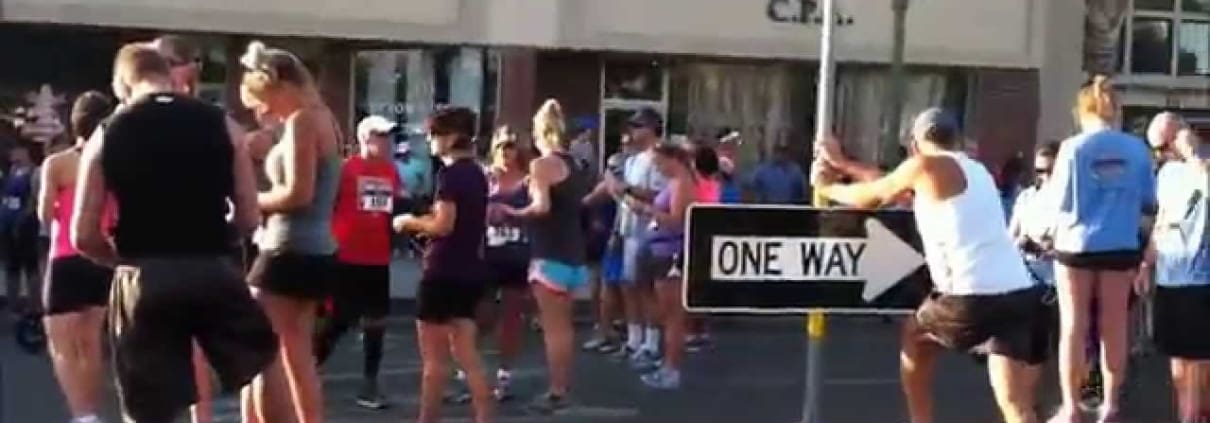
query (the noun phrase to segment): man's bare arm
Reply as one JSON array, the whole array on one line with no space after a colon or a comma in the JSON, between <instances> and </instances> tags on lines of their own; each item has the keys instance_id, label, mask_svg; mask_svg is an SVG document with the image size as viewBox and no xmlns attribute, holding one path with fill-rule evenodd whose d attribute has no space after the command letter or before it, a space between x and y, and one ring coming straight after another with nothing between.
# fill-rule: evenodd
<instances>
[{"instance_id":1,"label":"man's bare arm","mask_svg":"<svg viewBox=\"0 0 1210 423\"><path fill-rule=\"evenodd\" d=\"M73 245L81 254L95 262L108 266L115 266L118 260L117 252L102 228L102 217L107 196L106 184L102 170L100 156L103 140L103 133L98 130L86 144L81 155L70 236Z\"/></svg>"}]
</instances>

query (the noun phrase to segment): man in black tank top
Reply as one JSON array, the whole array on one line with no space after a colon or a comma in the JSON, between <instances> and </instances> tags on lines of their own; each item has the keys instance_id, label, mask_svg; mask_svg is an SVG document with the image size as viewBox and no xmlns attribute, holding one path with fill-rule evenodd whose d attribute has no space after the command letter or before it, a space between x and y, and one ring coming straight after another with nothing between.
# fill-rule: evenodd
<instances>
[{"instance_id":1,"label":"man in black tank top","mask_svg":"<svg viewBox=\"0 0 1210 423\"><path fill-rule=\"evenodd\" d=\"M114 90L126 106L87 142L81 158L72 241L82 254L100 264L116 267L109 311L113 364L125 420L142 423L171 422L197 399L191 360L193 340L201 345L227 393L239 389L273 362L278 344L265 314L252 299L238 271L228 257L227 221L228 201L234 205L235 220L244 232L254 227L257 215L251 165L242 146L234 144L222 110L174 92L168 64L156 51L138 43L120 49L115 64ZM107 193L112 195L120 212L112 240L106 239L99 220Z\"/></svg>"}]
</instances>

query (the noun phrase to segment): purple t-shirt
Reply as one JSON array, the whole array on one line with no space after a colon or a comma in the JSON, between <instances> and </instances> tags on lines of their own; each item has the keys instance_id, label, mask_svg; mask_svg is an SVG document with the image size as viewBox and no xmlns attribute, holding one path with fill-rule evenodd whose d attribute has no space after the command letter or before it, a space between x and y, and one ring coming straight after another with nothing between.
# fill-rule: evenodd
<instances>
[{"instance_id":1,"label":"purple t-shirt","mask_svg":"<svg viewBox=\"0 0 1210 423\"><path fill-rule=\"evenodd\" d=\"M486 230L486 213L488 182L481 168L473 159L465 158L456 161L440 170L436 179L435 201L447 201L456 204L455 226L448 235L431 239L424 256L423 278L430 281L441 280L472 283L482 280L484 249L484 234Z\"/></svg>"}]
</instances>

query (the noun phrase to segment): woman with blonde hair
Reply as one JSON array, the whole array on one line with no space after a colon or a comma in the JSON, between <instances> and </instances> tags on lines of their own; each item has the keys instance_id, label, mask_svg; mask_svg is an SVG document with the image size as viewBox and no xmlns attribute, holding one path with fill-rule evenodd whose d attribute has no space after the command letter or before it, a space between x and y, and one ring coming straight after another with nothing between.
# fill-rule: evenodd
<instances>
[{"instance_id":1,"label":"woman with blonde hair","mask_svg":"<svg viewBox=\"0 0 1210 423\"><path fill-rule=\"evenodd\" d=\"M1141 232L1156 211L1155 179L1146 142L1113 128L1119 114L1119 102L1107 78L1098 76L1079 91L1074 112L1083 132L1063 142L1054 163L1051 179L1043 189L1046 200L1054 209L1053 247L1057 261L1056 270L1060 317L1059 365L1063 404L1052 422L1079 422L1080 389L1087 374L1086 344L1090 323L1095 318L1099 331L1104 398L1098 422L1120 422L1120 392L1125 378L1127 362L1128 305L1134 274L1141 261L1143 246ZM1094 316L1090 309L1095 297L1099 306Z\"/></svg>"},{"instance_id":2,"label":"woman with blonde hair","mask_svg":"<svg viewBox=\"0 0 1210 423\"><path fill-rule=\"evenodd\" d=\"M529 193L532 201L524 209L497 205L495 213L527 220L531 249L531 260L528 277L539 307L547 357L550 381L549 391L535 399L530 407L541 414L557 413L567 408L573 353L574 330L571 317L575 291L587 284L589 275L585 254L586 237L581 221L581 201L587 191L585 172L568 152L564 134L564 115L557 100L548 99L533 117L533 138L541 156L530 163Z\"/></svg>"},{"instance_id":3,"label":"woman with blonde hair","mask_svg":"<svg viewBox=\"0 0 1210 423\"><path fill-rule=\"evenodd\" d=\"M331 231L332 212L337 191L342 160L339 153L341 133L336 118L322 101L310 73L298 58L285 50L268 48L260 42L252 42L240 60L245 69L241 87L241 97L248 106L283 122L282 138L267 154L264 167L272 187L258 195L259 206L267 216L259 241L260 252L251 267L248 279L280 338L285 380L276 380L274 372L266 372L253 384L252 398L257 410L263 411L271 396L288 391L298 423L323 422L322 392L313 354L312 337L317 302L326 296L335 263L336 242ZM267 422L279 419L258 415Z\"/></svg>"}]
</instances>

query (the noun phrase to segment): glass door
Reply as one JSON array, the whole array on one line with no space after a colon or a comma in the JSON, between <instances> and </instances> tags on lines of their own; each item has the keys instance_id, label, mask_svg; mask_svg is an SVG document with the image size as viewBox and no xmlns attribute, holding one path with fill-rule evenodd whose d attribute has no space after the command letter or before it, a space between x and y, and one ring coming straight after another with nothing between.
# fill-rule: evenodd
<instances>
[{"instance_id":1,"label":"glass door","mask_svg":"<svg viewBox=\"0 0 1210 423\"><path fill-rule=\"evenodd\" d=\"M606 58L601 65L601 100L599 141L598 150L598 168L603 169L607 158L620 150L622 137L626 134L628 118L640 109L650 108L655 110L665 117L665 131L667 127L668 96L669 76L666 64L658 59L646 58Z\"/></svg>"}]
</instances>

